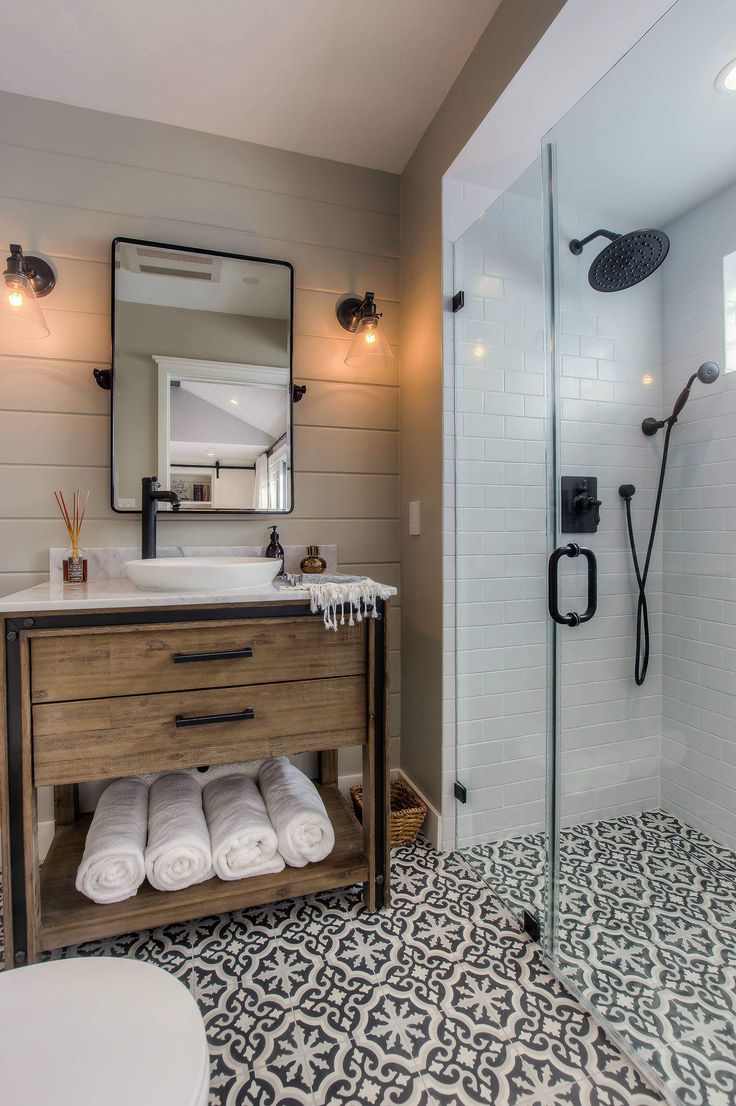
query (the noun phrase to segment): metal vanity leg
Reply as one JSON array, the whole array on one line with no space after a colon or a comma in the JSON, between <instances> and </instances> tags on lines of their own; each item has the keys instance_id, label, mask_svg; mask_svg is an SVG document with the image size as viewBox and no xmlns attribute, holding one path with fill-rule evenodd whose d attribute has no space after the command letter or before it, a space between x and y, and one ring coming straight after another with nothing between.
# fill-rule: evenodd
<instances>
[{"instance_id":1,"label":"metal vanity leg","mask_svg":"<svg viewBox=\"0 0 736 1106\"><path fill-rule=\"evenodd\" d=\"M389 612L387 602L380 603L380 618L371 622L373 649L374 690L373 695L374 731L374 855L376 895L375 908L380 909L390 903L390 836L388 832L390 816L390 747L388 702L390 690L387 665L388 655Z\"/></svg>"},{"instance_id":2,"label":"metal vanity leg","mask_svg":"<svg viewBox=\"0 0 736 1106\"><path fill-rule=\"evenodd\" d=\"M27 924L23 791L23 766L22 743L20 639L19 631L12 629L12 623L6 622L6 682L8 809L5 820L8 836L6 853L10 859L10 872L4 875L6 901L10 902L10 932L6 932L6 965L24 965L27 959Z\"/></svg>"}]
</instances>

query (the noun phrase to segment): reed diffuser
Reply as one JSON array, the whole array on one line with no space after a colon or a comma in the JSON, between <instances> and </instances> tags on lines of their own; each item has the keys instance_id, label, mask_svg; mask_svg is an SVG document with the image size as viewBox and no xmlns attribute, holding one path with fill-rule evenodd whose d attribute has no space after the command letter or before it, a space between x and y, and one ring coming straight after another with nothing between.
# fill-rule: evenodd
<instances>
[{"instance_id":1,"label":"reed diffuser","mask_svg":"<svg viewBox=\"0 0 736 1106\"><path fill-rule=\"evenodd\" d=\"M70 549L63 561L63 579L65 583L78 584L86 582L88 564L87 559L82 557L80 551L80 537L88 503L90 492L86 492L82 506L82 493L78 490L73 492L72 509L70 513L62 491L54 491L55 497L66 526L70 541Z\"/></svg>"}]
</instances>

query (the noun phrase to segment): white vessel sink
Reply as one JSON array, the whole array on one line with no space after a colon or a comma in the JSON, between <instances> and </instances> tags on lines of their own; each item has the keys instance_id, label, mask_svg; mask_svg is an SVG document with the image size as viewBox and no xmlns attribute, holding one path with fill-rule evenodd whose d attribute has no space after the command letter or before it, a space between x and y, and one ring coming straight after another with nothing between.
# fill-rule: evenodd
<instances>
[{"instance_id":1,"label":"white vessel sink","mask_svg":"<svg viewBox=\"0 0 736 1106\"><path fill-rule=\"evenodd\" d=\"M132 560L125 563L126 573L136 586L145 590L177 592L194 591L227 593L233 590L267 587L281 570L282 563L280 559L260 557L222 557L159 558Z\"/></svg>"}]
</instances>

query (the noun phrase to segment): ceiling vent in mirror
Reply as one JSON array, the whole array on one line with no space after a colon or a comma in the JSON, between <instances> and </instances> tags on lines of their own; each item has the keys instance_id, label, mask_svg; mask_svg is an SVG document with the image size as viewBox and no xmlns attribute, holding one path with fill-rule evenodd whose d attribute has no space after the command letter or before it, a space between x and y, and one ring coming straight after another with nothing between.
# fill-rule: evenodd
<instances>
[{"instance_id":1,"label":"ceiling vent in mirror","mask_svg":"<svg viewBox=\"0 0 736 1106\"><path fill-rule=\"evenodd\" d=\"M126 245L121 248L121 258L120 267L130 272L181 278L207 282L213 284L220 282L222 271L222 263L220 258L205 254L155 249L142 246Z\"/></svg>"}]
</instances>

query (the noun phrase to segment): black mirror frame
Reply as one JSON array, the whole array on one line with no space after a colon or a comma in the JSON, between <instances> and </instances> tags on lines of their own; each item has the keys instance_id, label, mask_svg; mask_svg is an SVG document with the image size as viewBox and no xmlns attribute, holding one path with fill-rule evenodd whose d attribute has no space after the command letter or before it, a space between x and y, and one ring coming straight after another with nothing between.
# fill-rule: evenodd
<instances>
[{"instance_id":1,"label":"black mirror frame","mask_svg":"<svg viewBox=\"0 0 736 1106\"><path fill-rule=\"evenodd\" d=\"M150 247L281 266L289 271L290 290L289 299L289 432L290 448L289 485L289 510L266 510L227 508L212 509L199 511L188 509L183 513L161 511L158 516L159 521L168 517L180 519L184 517L208 518L266 516L279 517L293 513L295 509L294 457L295 453L293 405L296 400L293 376L294 312L294 268L292 264L283 260L227 252L120 236L116 236L111 242L111 368L109 372L110 390L110 505L114 514L129 515L141 515L141 509L122 509L115 506L115 446L114 423L115 369L114 357L115 345L115 252L118 244L140 245ZM95 370L95 379L100 383L96 374L101 370Z\"/></svg>"}]
</instances>

